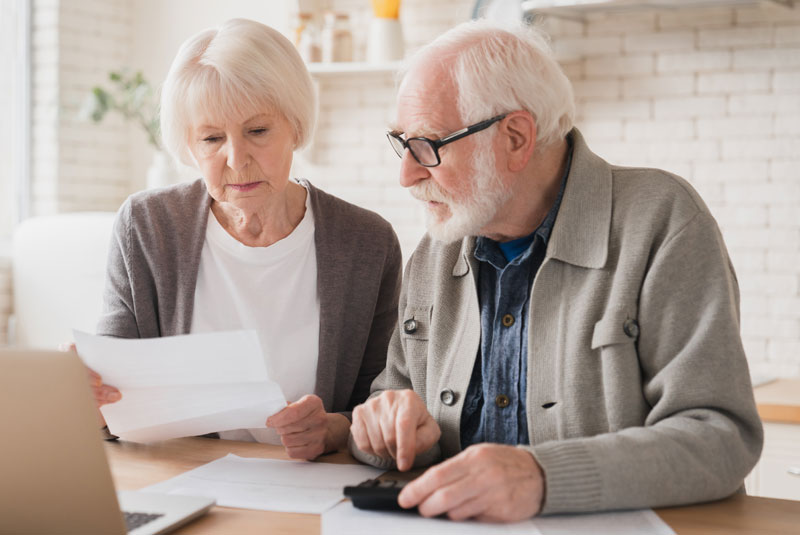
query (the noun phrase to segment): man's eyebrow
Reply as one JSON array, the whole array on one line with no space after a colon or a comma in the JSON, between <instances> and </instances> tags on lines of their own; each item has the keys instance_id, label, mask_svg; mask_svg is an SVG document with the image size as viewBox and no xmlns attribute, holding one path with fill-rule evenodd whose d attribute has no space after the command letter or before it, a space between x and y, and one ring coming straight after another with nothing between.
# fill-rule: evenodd
<instances>
[{"instance_id":1,"label":"man's eyebrow","mask_svg":"<svg viewBox=\"0 0 800 535\"><path fill-rule=\"evenodd\" d=\"M390 124L391 132L398 134L405 134L407 138L416 137L424 137L432 139L437 139L443 137L449 133L440 128L437 128L426 122L417 124L405 131L395 124Z\"/></svg>"}]
</instances>

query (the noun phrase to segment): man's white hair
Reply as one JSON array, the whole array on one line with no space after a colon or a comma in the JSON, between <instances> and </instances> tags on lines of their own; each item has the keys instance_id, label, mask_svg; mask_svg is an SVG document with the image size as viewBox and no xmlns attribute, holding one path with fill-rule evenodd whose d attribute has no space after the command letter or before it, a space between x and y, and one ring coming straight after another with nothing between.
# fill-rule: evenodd
<instances>
[{"instance_id":1,"label":"man's white hair","mask_svg":"<svg viewBox=\"0 0 800 535\"><path fill-rule=\"evenodd\" d=\"M505 112L526 110L534 117L537 127L537 145L541 148L563 139L573 126L575 107L572 85L553 56L548 37L540 28L523 24L509 25L483 19L463 23L448 31L420 50L409 60L406 73L419 62L438 61L447 68L456 90L458 109L465 126Z\"/></svg>"},{"instance_id":2,"label":"man's white hair","mask_svg":"<svg viewBox=\"0 0 800 535\"><path fill-rule=\"evenodd\" d=\"M301 58L292 43L276 30L260 23L245 19L230 19L217 28L201 31L183 43L174 59L162 88L160 113L161 129L165 147L179 160L188 165L195 164L188 148L190 128L200 119L223 123L232 120L242 120L256 114L274 112L283 114L292 126L295 134L296 148L302 147L311 140L316 120L316 96L311 78Z\"/></svg>"}]
</instances>

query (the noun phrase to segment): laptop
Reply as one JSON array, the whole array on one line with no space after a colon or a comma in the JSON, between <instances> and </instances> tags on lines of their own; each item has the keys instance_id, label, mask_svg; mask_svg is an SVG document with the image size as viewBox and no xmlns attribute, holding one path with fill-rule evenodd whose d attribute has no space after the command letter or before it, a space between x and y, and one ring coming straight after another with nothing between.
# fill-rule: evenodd
<instances>
[{"instance_id":1,"label":"laptop","mask_svg":"<svg viewBox=\"0 0 800 535\"><path fill-rule=\"evenodd\" d=\"M115 534L148 535L165 533L206 513L215 503L210 498L159 494L140 491L115 492L99 428L97 413L91 396L86 370L75 353L13 349L2 349L0 353L0 502L0 533L27 534Z\"/></svg>"}]
</instances>

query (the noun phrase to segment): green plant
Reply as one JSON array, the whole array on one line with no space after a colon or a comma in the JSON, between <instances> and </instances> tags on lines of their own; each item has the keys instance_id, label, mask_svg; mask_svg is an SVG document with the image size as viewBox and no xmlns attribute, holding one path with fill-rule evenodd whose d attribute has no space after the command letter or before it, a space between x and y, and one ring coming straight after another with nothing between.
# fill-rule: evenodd
<instances>
[{"instance_id":1,"label":"green plant","mask_svg":"<svg viewBox=\"0 0 800 535\"><path fill-rule=\"evenodd\" d=\"M111 111L119 112L125 119L134 121L144 129L148 137L149 143L158 150L162 150L160 139L160 133L157 102L152 87L139 70L130 76L124 72L117 72L111 71L108 78L112 83L112 90L107 90L99 86L93 87L83 106L81 115L97 123L103 120L106 114Z\"/></svg>"}]
</instances>

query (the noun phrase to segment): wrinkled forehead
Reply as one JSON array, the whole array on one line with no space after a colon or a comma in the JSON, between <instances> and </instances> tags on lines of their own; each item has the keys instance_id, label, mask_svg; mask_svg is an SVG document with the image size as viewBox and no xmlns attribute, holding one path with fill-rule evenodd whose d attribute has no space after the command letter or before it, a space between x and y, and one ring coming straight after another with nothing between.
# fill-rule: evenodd
<instances>
[{"instance_id":1,"label":"wrinkled forehead","mask_svg":"<svg viewBox=\"0 0 800 535\"><path fill-rule=\"evenodd\" d=\"M404 132L410 137L418 135L429 136L433 135L442 136L460 128L460 116L457 105L457 95L452 77L439 66L421 64L411 68L403 79L398 91L396 117L391 129Z\"/></svg>"}]
</instances>

